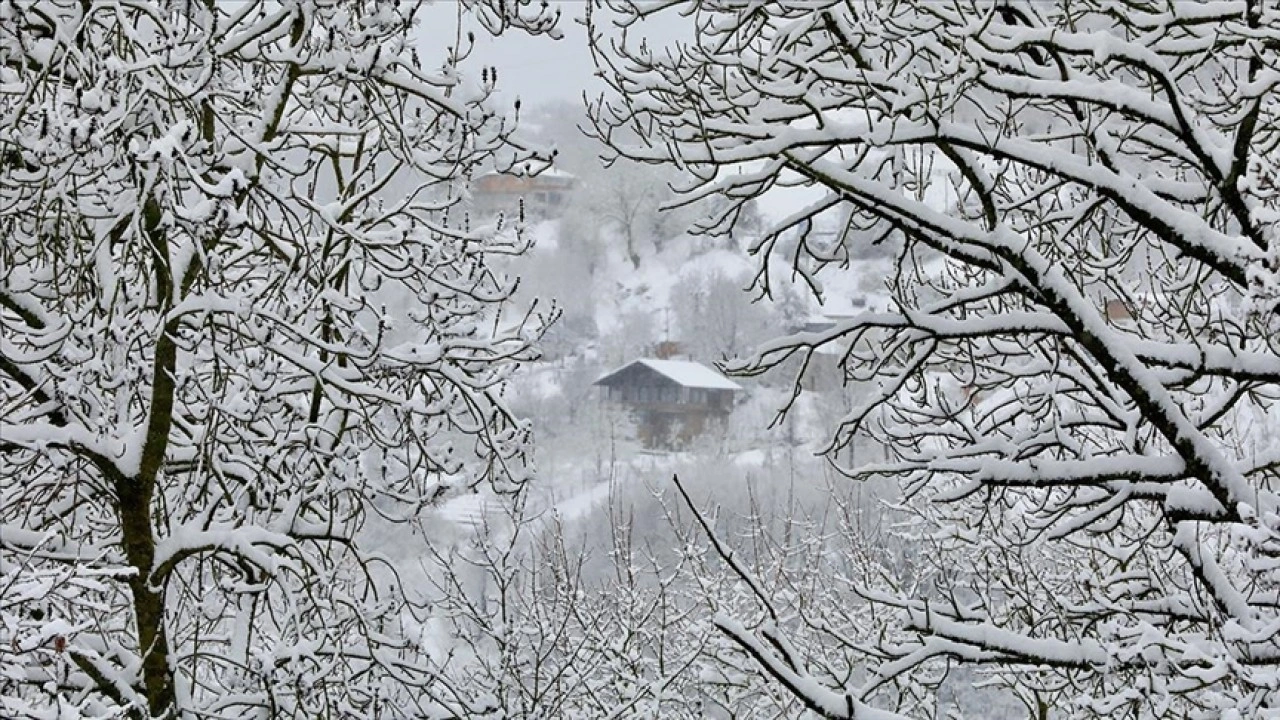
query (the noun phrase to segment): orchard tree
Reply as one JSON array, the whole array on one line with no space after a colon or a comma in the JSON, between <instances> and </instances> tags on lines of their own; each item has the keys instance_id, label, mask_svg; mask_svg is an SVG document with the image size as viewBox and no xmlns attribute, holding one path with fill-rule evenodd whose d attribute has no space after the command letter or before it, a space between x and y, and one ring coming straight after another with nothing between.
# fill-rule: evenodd
<instances>
[{"instance_id":1,"label":"orchard tree","mask_svg":"<svg viewBox=\"0 0 1280 720\"><path fill-rule=\"evenodd\" d=\"M687 200L718 199L706 227L729 226L746 202L789 184L816 188L815 199L766 231L755 246L761 288L770 289L769 255L785 245L795 272L817 292L847 256L810 230L828 218L844 218L848 238L897 245L888 311L844 319L828 331L779 339L735 367L747 375L834 346L857 403L834 429L832 450L867 436L891 448L887 462L845 469L850 478L893 477L900 480L908 528L935 573L927 584L906 585L832 577L876 612L862 625L801 611L719 616L719 628L815 713L830 718L920 717L929 707L893 689L957 663L981 667L1023 700L1031 717L1251 718L1280 716L1280 516L1275 485L1280 481L1280 183L1280 8L1262 0L1192 3L1101 0L757 3L734 0L639 4L610 0L591 17L595 57L615 93L592 106L596 130L620 157L685 169ZM787 640L795 623L827 632L872 661L866 674L819 674L817 649ZM678 13L693 25L688 40L662 50L646 34L651 17Z\"/></svg>"},{"instance_id":2,"label":"orchard tree","mask_svg":"<svg viewBox=\"0 0 1280 720\"><path fill-rule=\"evenodd\" d=\"M584 167L575 199L566 212L592 219L597 232L609 233L622 242L625 256L634 269L639 269L642 259L641 248L650 243L658 253L664 249L666 240L685 231L691 220L686 213L665 209L664 204L672 198L670 174L652 166L620 161L605 167L590 165ZM596 240L606 242L611 239L607 235Z\"/></svg>"},{"instance_id":3,"label":"orchard tree","mask_svg":"<svg viewBox=\"0 0 1280 720\"><path fill-rule=\"evenodd\" d=\"M767 304L749 302L751 296L744 290L750 280L748 272L737 278L718 271L707 273L685 272L671 290L672 299L679 298L673 309L686 350L694 359L706 362L716 362L741 355L775 332L779 316L772 315Z\"/></svg>"},{"instance_id":4,"label":"orchard tree","mask_svg":"<svg viewBox=\"0 0 1280 720\"><path fill-rule=\"evenodd\" d=\"M482 718L607 717L696 717L697 675L688 671L702 662L709 633L686 630L705 605L675 568L654 569L641 548L632 546L630 527L613 514L605 523L594 517L591 526L609 535L600 542L572 541L554 508L535 514L517 506L505 517L498 516L447 555L432 547L429 559L437 568L433 602L437 632L455 643L437 654L431 669L443 680L430 690L448 717ZM608 565L592 577L586 565Z\"/></svg>"},{"instance_id":5,"label":"orchard tree","mask_svg":"<svg viewBox=\"0 0 1280 720\"><path fill-rule=\"evenodd\" d=\"M573 174L577 180L576 189L568 206L564 208L560 224L560 242L574 245L573 252L584 254L593 273L598 266L601 247L621 243L624 257L638 270L642 260L641 251L650 244L660 253L668 240L685 232L694 220L688 211L665 207L673 199L672 184L679 176L668 169L623 160L602 165L601 154L605 149L598 140L582 132L589 119L580 103L557 101L535 107L529 117L530 135L556 151L556 166Z\"/></svg>"},{"instance_id":6,"label":"orchard tree","mask_svg":"<svg viewBox=\"0 0 1280 720\"><path fill-rule=\"evenodd\" d=\"M520 233L472 234L450 214L454 183L480 164L537 168L546 162L511 139L512 120L486 106L493 75L460 71L473 38L441 52L416 47L418 5L392 2L5 2L0 7L0 713L10 718L416 717L431 714L428 673L399 574L365 546L360 528L371 514L402 522L456 489L487 483L514 490L527 474L521 458L528 427L505 410L499 390L512 367L528 356L546 316L505 310L514 283L489 267L490 258L524 251ZM537 4L480 0L464 3L486 30L556 34L553 14Z\"/></svg>"},{"instance_id":7,"label":"orchard tree","mask_svg":"<svg viewBox=\"0 0 1280 720\"><path fill-rule=\"evenodd\" d=\"M795 717L805 711L800 701L763 677L739 670L749 659L739 647L710 629L714 613L725 608L749 608L761 591L796 597L832 616L855 617L867 608L847 603L839 587L825 582L833 567L845 572L881 569L871 559L879 551L859 525L851 491L832 496L753 477L714 462L696 463L696 479L659 491L623 465L608 486L607 507L564 519L554 507L539 511L513 507L508 514L495 513L476 535L444 553L437 544L428 550L429 562L448 570L434 573L432 632L453 642L440 642L432 660L442 680L430 689L453 718L589 718L652 717L686 719ZM737 491L715 525L742 528L724 548L764 581L750 585L708 569L724 563L714 548L698 540L703 528L677 496L701 497L730 487ZM840 673L865 664L853 653L815 631L813 640L832 648L828 669Z\"/></svg>"}]
</instances>

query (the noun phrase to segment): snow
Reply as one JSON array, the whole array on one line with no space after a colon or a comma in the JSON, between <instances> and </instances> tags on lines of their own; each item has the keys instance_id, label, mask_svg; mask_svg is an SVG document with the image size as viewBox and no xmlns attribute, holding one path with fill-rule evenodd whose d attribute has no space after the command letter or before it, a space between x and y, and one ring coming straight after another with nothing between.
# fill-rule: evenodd
<instances>
[{"instance_id":1,"label":"snow","mask_svg":"<svg viewBox=\"0 0 1280 720\"><path fill-rule=\"evenodd\" d=\"M597 384L634 364L639 363L659 373L686 388L733 390L742 390L741 386L702 364L690 361L650 359L642 358L606 374L597 380Z\"/></svg>"},{"instance_id":2,"label":"snow","mask_svg":"<svg viewBox=\"0 0 1280 720\"><path fill-rule=\"evenodd\" d=\"M886 33L886 23L913 20L910 2L859 18L834 4L816 26L800 14L775 27L769 3L760 7L767 77L738 62L727 73L673 74L738 91L733 112L677 107L700 90L663 97L663 76L636 77L628 99L653 112L678 105L644 126L651 159L739 163L740 175L709 180L787 230L782 238L643 238L626 258L603 232L600 254L538 288L585 310L552 363L527 367L506 387L526 334L478 335L507 316L473 278L449 273L476 248L384 228L365 232L391 198L295 187L302 154L350 161L363 127L298 110L303 84L268 82L249 116L216 99L241 92L210 78L214 106L229 113L206 144L184 116L87 85L79 109L105 115L134 105L155 120L119 164L138 169L148 189L188 175L165 213L171 280L207 268L210 280L155 298L163 278L137 272L123 252L138 246L137 189L105 180L94 192L119 197L91 221L95 287L54 310L63 265L18 258L5 277L4 398L0 435L23 462L0 485L0 588L17 587L20 613L0 600L0 638L0 673L12 681L88 661L130 702L144 675L125 621L100 631L83 617L128 618L111 583L149 568L62 565L122 562L111 491L139 474L151 418L174 417L155 494L151 580L172 587L172 667L192 667L179 706L227 714L264 696L239 671L253 653L285 688L293 665L334 668L333 684L374 693L329 656L364 666L373 655L452 667L464 695L473 663L490 661L486 638L562 642L568 634L534 635L566 602L575 617L633 602L618 585L578 596L547 584L533 613L479 587L478 605L502 599L501 624L483 629L489 608L471 608L465 635L437 605L412 633L397 632L366 586L329 573L332 550L350 537L343 503L372 515L407 506L430 532L496 542L555 530L563 519L589 527L623 506L618 489L659 496L672 474L698 478L715 504L741 500L741 478L818 477L798 454L814 436L887 442L882 464L851 443L847 462L861 474L910 486L911 522L872 538L867 558L830 551L825 525L810 536L823 567L797 602L791 569L747 573L722 554L752 593L720 604L713 575L672 575L672 600L715 606L685 624L724 634L751 662L698 669L755 691L762 676L817 713L863 720L923 716L909 699L887 711L880 686L924 694L912 673L940 660L1081 676L1053 712L1137 713L1178 714L1177 702L1202 703L1206 717L1241 720L1274 703L1280 529L1274 401L1280 373L1275 336L1222 305L1215 275L1274 284L1279 256L1232 228L1277 223L1273 161L1261 152L1236 184L1245 205L1231 222L1205 202L1230 193L1233 157L1234 101L1201 75L1240 97L1266 97L1280 75L1266 70L1246 84L1204 52L1169 52L1212 42L1275 56L1219 16L1245 12L1237 2L1132 14L1132 38L1097 29L1021 28L989 15L967 27L936 15L957 37L923 26ZM772 357L819 354L843 388L780 388L766 375L710 442L667 453L635 453L629 413L584 400L602 363L642 365L686 389L742 390L709 362L722 353L681 347L698 361L643 357L659 336L686 344L711 330L726 326L693 302L710 276L744 289L754 276L785 301L787 325L810 318L808 330L768 344L741 369L763 369ZM488 89L372 52L341 50L353 35L339 35L340 50L299 64L314 79L354 72L464 121L481 150L466 167L524 167L525 177L575 178L497 140L504 120L472 105ZM355 240L345 266L370 273L348 292L311 264L307 236L261 254L263 201L299 207L313 230ZM476 485L453 452L475 441L488 468L526 479L513 448L530 424L505 421L518 400L553 427L521 503L484 485L457 498L431 489ZM530 242L552 267L602 224L593 214L574 236L552 222L501 228L504 262ZM892 260L863 260L853 240L825 225L849 223L848 204L867 209L866 237L886 224L920 242ZM280 13L245 9L249 23L217 51L233 67L266 51L253 32L286 33ZM792 41L838 41L839 34L901 65L855 69L834 45L787 58ZM765 402L790 405L786 445L760 443L744 421ZM149 397L163 368L147 353L165 333L182 342L173 397ZM661 574L682 550L647 541L656 511L624 520ZM454 172L451 150L404 135L407 161ZM644 682L636 695L680 703L672 675L630 672ZM1000 127L965 104L1003 113L991 97L1041 96ZM391 300L393 333L374 342L368 292ZM332 653L350 620L367 621L373 645ZM425 586L432 577L394 525L407 579ZM1077 148L1071 112L1044 112L1055 104L1099 108ZM608 625L604 640L611 648L668 627ZM1099 201L1118 249L1093 247L1092 202ZM222 232L229 212L251 230L206 247L199 226ZM52 123L70 137L94 132L83 112ZM883 100L878 110L833 109L843 93ZM1131 317L1119 323L1099 309L1110 297L1130 299ZM390 124L363 136L386 152L403 128ZM822 658L835 645L867 662L838 669ZM704 531L744 538L729 509ZM0 68L14 99L37 76ZM611 669L574 654L563 677ZM351 557L359 568L383 562L361 538ZM305 279L277 295L250 277ZM213 644L189 633L192 609L207 619ZM47 65L58 40L38 41L27 56ZM411 636L436 623L441 631L415 656ZM1062 49L1059 73L1027 48ZM201 571L222 564L231 581L205 585ZM1163 33L1179 18L1212 31ZM286 628L248 605L289 613ZM503 688L526 678L495 664ZM57 600L35 620L24 605ZM1129 222L1151 247L1129 246ZM1261 126L1275 126L1275 107L1263 107ZM620 536L602 553L623 559ZM929 116L938 97L955 111ZM905 547L907 584L894 564ZM1245 288L1221 291L1238 305ZM0 716L20 711L0 697Z\"/></svg>"},{"instance_id":3,"label":"snow","mask_svg":"<svg viewBox=\"0 0 1280 720\"><path fill-rule=\"evenodd\" d=\"M590 517L597 509L607 504L610 494L614 488L610 483L600 483L582 492L576 494L562 501L555 505L555 512L561 519L568 520Z\"/></svg>"},{"instance_id":4,"label":"snow","mask_svg":"<svg viewBox=\"0 0 1280 720\"><path fill-rule=\"evenodd\" d=\"M553 167L549 167L536 173L536 177L543 178L553 178L571 180L575 180L576 176L566 171Z\"/></svg>"},{"instance_id":5,"label":"snow","mask_svg":"<svg viewBox=\"0 0 1280 720\"><path fill-rule=\"evenodd\" d=\"M482 491L458 496L449 500L438 509L436 516L461 526L477 530L486 527L507 512L506 504L497 496L488 491Z\"/></svg>"},{"instance_id":6,"label":"snow","mask_svg":"<svg viewBox=\"0 0 1280 720\"><path fill-rule=\"evenodd\" d=\"M852 695L833 692L811 675L797 671L786 658L781 657L752 631L734 618L721 612L714 617L714 624L733 639L757 661L764 665L768 673L805 701L811 708L827 717L845 717L851 720L907 720L905 716L875 708L855 699Z\"/></svg>"}]
</instances>

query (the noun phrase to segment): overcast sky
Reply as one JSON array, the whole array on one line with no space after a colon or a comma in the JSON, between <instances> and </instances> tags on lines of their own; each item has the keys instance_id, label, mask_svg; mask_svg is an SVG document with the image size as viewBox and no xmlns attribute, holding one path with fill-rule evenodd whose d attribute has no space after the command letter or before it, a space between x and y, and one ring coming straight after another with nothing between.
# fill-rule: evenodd
<instances>
[{"instance_id":1,"label":"overcast sky","mask_svg":"<svg viewBox=\"0 0 1280 720\"><path fill-rule=\"evenodd\" d=\"M561 10L560 30L565 34L559 41L546 37L531 37L522 32L511 31L495 38L476 26L476 50L469 62L471 67L489 65L498 68L500 98L506 104L518 97L525 103L534 104L549 100L572 100L580 98L584 89L591 89L593 95L603 89L594 83L594 69L586 43L585 29L580 22L587 4L583 2L561 1L552 3ZM421 16L424 45L438 57L442 56L443 48L453 44L457 35L458 7L457 3L445 1L428 6ZM475 23L464 17L463 23Z\"/></svg>"},{"instance_id":2,"label":"overcast sky","mask_svg":"<svg viewBox=\"0 0 1280 720\"><path fill-rule=\"evenodd\" d=\"M580 0L559 0L551 4L561 10L560 28L564 36L559 40L544 37L531 37L522 32L511 31L495 38L478 26L473 19L464 17L464 34L467 27L475 29L476 50L468 62L468 72L479 72L479 66L497 66L499 78L497 100L507 107L518 97L527 108L553 100L580 102L584 90L593 98L606 88L597 77L587 44L585 27L580 21L588 4ZM456 43L459 16L457 2L441 0L423 10L421 28L424 57L443 58L444 48ZM694 28L690 20L675 13L665 13L632 29L633 34L643 33L652 48L682 39L688 39ZM765 216L777 219L790 214L795 208L818 200L824 193L814 188L776 188L759 199L758 207Z\"/></svg>"}]
</instances>

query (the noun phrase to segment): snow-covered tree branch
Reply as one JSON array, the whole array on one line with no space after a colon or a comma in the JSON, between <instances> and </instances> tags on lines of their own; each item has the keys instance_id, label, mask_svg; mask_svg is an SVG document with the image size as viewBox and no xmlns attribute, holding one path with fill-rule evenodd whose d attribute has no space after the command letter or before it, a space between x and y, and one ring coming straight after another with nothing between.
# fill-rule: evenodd
<instances>
[{"instance_id":1,"label":"snow-covered tree branch","mask_svg":"<svg viewBox=\"0 0 1280 720\"><path fill-rule=\"evenodd\" d=\"M890 461L844 469L852 477L892 476L901 480L911 532L937 546L935 587L911 590L860 583L850 590L877 609L875 624L828 629L877 660L878 670L840 685L809 682L779 636L758 618L723 618L719 626L810 707L832 717L877 717L887 682L944 661L985 666L1039 707L1056 707L1061 716L1260 717L1280 711L1275 682L1280 663L1276 434L1280 385L1280 206L1276 190L1280 113L1280 18L1274 5L1257 0L1189 4L1118 2L861 2L636 4L619 0L593 13L592 44L614 94L591 107L598 134L622 157L685 169L688 200L717 199L707 229L727 228L745 203L786 187L811 187L817 199L777 224L756 245L762 289L776 285L768 258L788 247L794 275L821 294L824 279L849 261L850 237L896 247L890 310L844 319L828 330L778 339L734 368L749 375L836 346L856 403L833 434L832 452L863 436L891 446ZM646 21L658 13L684 13L698 32L665 49L645 37ZM832 219L844 230L834 243L812 229Z\"/></svg>"},{"instance_id":2,"label":"snow-covered tree branch","mask_svg":"<svg viewBox=\"0 0 1280 720\"><path fill-rule=\"evenodd\" d=\"M462 181L477 167L543 166L546 160L512 139L513 119L488 108L491 74L465 79L458 68L468 45L419 58L414 5L380 2L84 3L0 2L0 579L0 713L6 717L224 717L419 716L427 711L418 639L402 630L410 613L396 570L363 548L359 531L368 514L403 520L452 491L485 483L512 490L524 480L523 445L529 429L503 406L500 387L554 313L551 307L513 313L506 305L514 282L489 268L488 259L525 250L518 228L475 231L449 212ZM488 29L554 33L555 15L535 4L467 2Z\"/></svg>"}]
</instances>

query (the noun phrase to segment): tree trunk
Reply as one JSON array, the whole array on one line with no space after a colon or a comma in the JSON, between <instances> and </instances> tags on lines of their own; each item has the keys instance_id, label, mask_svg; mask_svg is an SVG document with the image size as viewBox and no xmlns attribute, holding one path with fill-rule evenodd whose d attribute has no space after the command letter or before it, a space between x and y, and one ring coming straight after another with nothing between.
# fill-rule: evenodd
<instances>
[{"instance_id":1,"label":"tree trunk","mask_svg":"<svg viewBox=\"0 0 1280 720\"><path fill-rule=\"evenodd\" d=\"M142 659L142 684L148 704L147 713L138 717L165 718L176 703L173 673L169 663L169 649L166 629L163 579L153 578L155 551L153 504L156 482L166 454L172 417L174 389L173 373L176 362L177 349L169 334L175 327L166 327L157 342L153 367L152 397L146 437L137 477L121 477L115 482L124 550L128 563L136 572L129 582L137 630L138 649Z\"/></svg>"},{"instance_id":2,"label":"tree trunk","mask_svg":"<svg viewBox=\"0 0 1280 720\"><path fill-rule=\"evenodd\" d=\"M145 718L164 717L175 703L173 679L168 660L169 649L165 624L163 588L151 587L151 576L155 553L155 546L151 514L153 484L141 482L139 478L127 478L116 485L125 553L129 564L137 571L128 583L132 595L139 651L142 659L142 683L149 707L145 711L138 708L136 717Z\"/></svg>"},{"instance_id":3,"label":"tree trunk","mask_svg":"<svg viewBox=\"0 0 1280 720\"><path fill-rule=\"evenodd\" d=\"M626 240L626 249L628 257L632 264L635 271L639 269L641 260L635 245L635 240L634 233L630 225L628 224L624 226L624 233Z\"/></svg>"}]
</instances>

